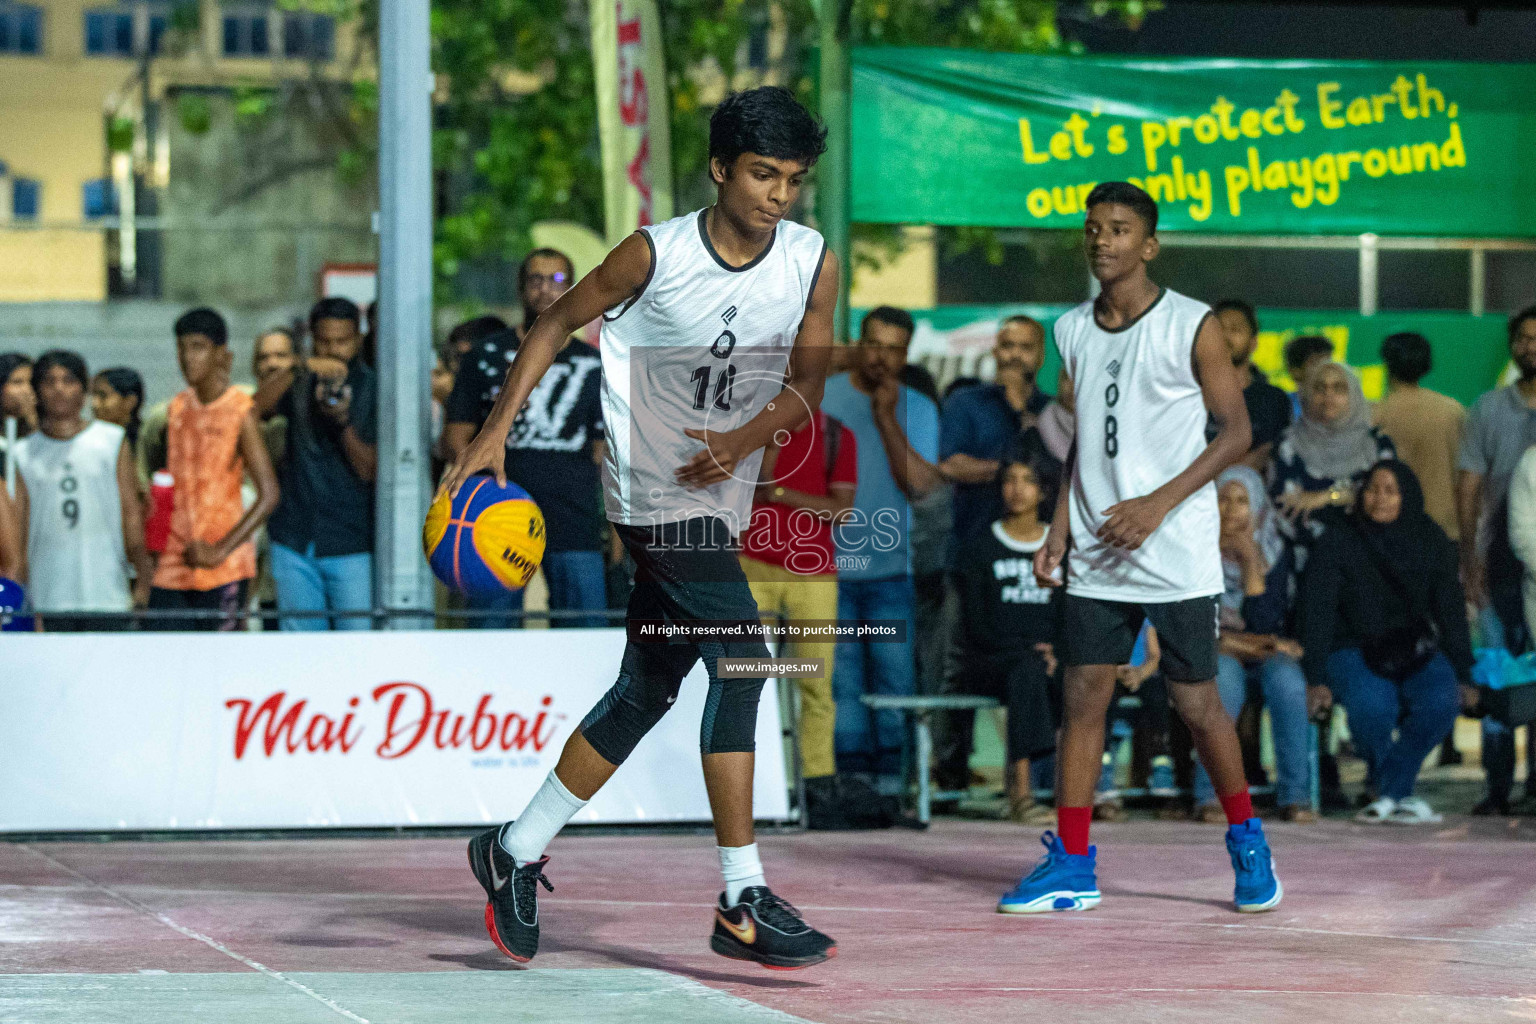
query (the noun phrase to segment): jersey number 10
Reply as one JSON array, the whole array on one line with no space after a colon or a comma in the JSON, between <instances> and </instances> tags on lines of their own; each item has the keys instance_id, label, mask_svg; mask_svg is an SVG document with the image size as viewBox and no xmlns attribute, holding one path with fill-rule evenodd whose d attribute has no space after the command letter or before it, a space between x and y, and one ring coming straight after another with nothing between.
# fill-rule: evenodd
<instances>
[{"instance_id":1,"label":"jersey number 10","mask_svg":"<svg viewBox=\"0 0 1536 1024\"><path fill-rule=\"evenodd\" d=\"M714 387L713 406L723 411L729 411L736 373L735 364L728 364L721 370ZM710 380L712 375L711 365L706 364L695 369L689 379L695 384L694 410L704 410L709 399ZM719 359L728 359L736 344L736 338L730 330L722 332L710 348L711 355Z\"/></svg>"}]
</instances>

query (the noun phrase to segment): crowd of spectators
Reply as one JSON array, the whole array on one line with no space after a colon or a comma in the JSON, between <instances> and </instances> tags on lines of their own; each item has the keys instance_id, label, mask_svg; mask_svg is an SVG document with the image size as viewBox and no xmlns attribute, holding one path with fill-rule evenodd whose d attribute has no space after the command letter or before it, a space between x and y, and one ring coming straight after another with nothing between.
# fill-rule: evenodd
<instances>
[{"instance_id":1,"label":"crowd of spectators","mask_svg":"<svg viewBox=\"0 0 1536 1024\"><path fill-rule=\"evenodd\" d=\"M1294 337L1284 349L1294 400L1251 364L1260 329L1252 307L1232 299L1216 306L1253 426L1251 452L1217 481L1226 587L1221 601L1218 691L1241 731L1251 780L1272 786L1277 810L1290 821L1313 820L1315 785L1325 807L1346 808L1335 752L1344 745L1365 763L1364 788L1353 800L1360 821L1411 824L1440 820L1414 787L1422 765L1436 747L1457 758L1448 738L1458 714L1482 715L1473 678L1472 626L1482 644L1524 654L1536 615L1536 560L1536 457L1522 458L1536 440L1536 308L1510 318L1508 345L1519 380L1484 396L1471 411L1420 384L1432 368L1431 345L1418 333L1395 334L1384 341L1387 394L1373 406L1356 371L1335 358L1334 342L1323 336ZM830 379L823 407L850 429L860 450L853 508L875 523L882 513L907 520L906 547L881 560L850 557L857 527L837 527L839 611L844 620L903 618L919 634L898 657L889 644L839 644L834 667L837 772L894 792L901 723L860 703L864 694L966 694L996 697L1006 709L1005 816L1024 823L1050 820L1034 793L1049 789L1061 690L1055 656L1060 626L1049 592L1034 585L1030 557L1045 535L1040 506L1058 487L1072 437L1071 382L1058 378L1055 398L1037 386L1046 348L1044 327L1025 316L1003 320L993 349L994 379L954 381L935 418L917 388L894 384L913 330L905 313L883 307L868 313L846 372ZM1096 813L1110 819L1122 813L1118 738L1135 733L1134 784L1143 793L1171 797L1181 776L1194 799L1187 811L1171 800L1164 813L1224 821L1208 778L1168 715L1155 631L1148 629L1120 674ZM1477 813L1510 813L1515 744L1510 728L1488 716L1481 723L1490 790ZM933 767L937 789L956 792L971 785L972 713L952 712ZM939 547L944 594L923 622L924 543ZM919 509L947 494L950 524L937 540ZM924 648L937 644L948 651L947 667L935 683L923 674ZM1267 710L1274 778L1261 765L1259 720ZM1308 753L1314 721L1323 724L1317 779ZM1346 713L1332 729L1334 704Z\"/></svg>"},{"instance_id":2,"label":"crowd of spectators","mask_svg":"<svg viewBox=\"0 0 1536 1024\"><path fill-rule=\"evenodd\" d=\"M505 467L508 478L524 488L544 512L547 542L542 566L551 611L599 613L608 607L605 556L613 560L617 553L602 512L599 468L607 455L600 399L601 363L592 346L572 336L534 390L508 436ZM517 278L524 319L515 328L490 315L471 320L450 331L447 356L452 361L453 383L443 403L442 456L450 462L469 444L489 414L520 343L537 318L574 283L574 266L566 255L551 249L536 249L523 261ZM471 625L499 628L511 625L523 609L524 591L514 591L487 601L471 601L470 608L506 614L469 619ZM558 626L604 625L601 614L554 617L551 623Z\"/></svg>"},{"instance_id":3,"label":"crowd of spectators","mask_svg":"<svg viewBox=\"0 0 1536 1024\"><path fill-rule=\"evenodd\" d=\"M1326 806L1344 800L1326 729L1318 779L1310 777L1311 725L1344 708L1348 742L1367 767L1359 819L1413 824L1439 818L1413 791L1420 767L1436 747L1455 758L1448 736L1458 713L1478 714L1472 640L1523 654L1536 632L1536 334L1536 306L1510 318L1509 351L1518 379L1481 397L1471 410L1421 385L1432 369L1431 344L1418 333L1393 334L1383 345L1387 393L1374 405L1327 337L1297 336L1283 350L1293 395L1252 364L1260 327L1251 305L1228 299L1214 308L1241 380L1253 430L1251 452L1217 480L1226 589L1220 600L1218 692L1243 735L1251 780L1266 784L1257 723L1267 710L1276 807L1289 820L1311 820L1315 784ZM940 397L931 375L907 359L916 326L908 312L883 306L864 316L855 343L838 351L819 414L765 454L751 524L740 537L742 565L765 619L899 623L901 640L822 638L791 644L785 655L822 660L826 674L798 682L798 748L813 825L836 828L878 820L906 782L907 722L899 711L868 709L864 695L963 694L995 697L1003 707L1005 817L1043 823L1060 712L1060 593L1038 585L1031 569L1073 440L1073 393L1065 375L1042 387L1048 331L1028 315L1003 319L992 349L992 379L959 378ZM253 387L231 383L234 358L224 319L210 308L187 311L168 333L187 387L167 402L147 407L143 379L128 366L90 372L76 353L0 354L0 468L15 488L0 491L0 575L25 579L42 630L129 629L139 608L146 628L245 629L256 606L282 630L371 627L378 389L364 313L348 299L325 298L301 324L271 328L252 340ZM507 440L506 471L545 511L549 541L542 567L554 626L601 626L624 600L625 553L602 516L600 469L606 457L597 352L574 336L535 390ZM481 428L526 330L574 281L568 257L547 248L531 253L519 271L520 323L479 315L448 331L432 375L434 467L451 462ZM1121 814L1121 739L1135 737L1130 782L1157 798L1189 791L1195 817L1222 820L1209 779L1168 715L1155 631L1145 630L1132 662L1121 669L1099 797L1100 817ZM1509 727L1484 717L1482 748L1489 789L1478 813L1511 813L1516 743ZM932 769L941 791L971 786L973 714L948 715ZM467 607L467 625L505 628L523 623L522 592Z\"/></svg>"}]
</instances>

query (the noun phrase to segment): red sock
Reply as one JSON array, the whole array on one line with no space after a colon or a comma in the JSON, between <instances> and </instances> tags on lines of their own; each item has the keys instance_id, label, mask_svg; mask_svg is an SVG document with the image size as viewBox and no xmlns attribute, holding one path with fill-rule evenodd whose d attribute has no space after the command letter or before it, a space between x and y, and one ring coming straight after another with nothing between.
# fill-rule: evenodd
<instances>
[{"instance_id":1,"label":"red sock","mask_svg":"<svg viewBox=\"0 0 1536 1024\"><path fill-rule=\"evenodd\" d=\"M1246 787L1240 791L1232 794L1218 797L1230 825L1241 824L1254 816L1249 791Z\"/></svg>"},{"instance_id":2,"label":"red sock","mask_svg":"<svg viewBox=\"0 0 1536 1024\"><path fill-rule=\"evenodd\" d=\"M1089 848L1089 835L1092 812L1092 807L1075 807L1059 806L1057 810L1058 828L1058 836L1068 854L1075 855L1087 855Z\"/></svg>"}]
</instances>

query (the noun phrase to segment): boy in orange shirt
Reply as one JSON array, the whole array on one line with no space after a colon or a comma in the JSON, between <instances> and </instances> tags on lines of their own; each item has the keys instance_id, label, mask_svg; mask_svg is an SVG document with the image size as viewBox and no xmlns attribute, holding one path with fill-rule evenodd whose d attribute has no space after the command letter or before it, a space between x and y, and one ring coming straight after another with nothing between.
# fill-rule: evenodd
<instances>
[{"instance_id":1,"label":"boy in orange shirt","mask_svg":"<svg viewBox=\"0 0 1536 1024\"><path fill-rule=\"evenodd\" d=\"M163 610L213 610L225 613L223 618L151 622L153 628L229 631L238 628L250 581L257 571L252 535L276 507L280 489L254 413L252 397L231 385L227 328L220 314L204 307L184 314L175 324L178 363L189 386L171 400L167 416L167 468L175 480L170 535L154 575L149 608ZM241 487L247 473L255 484L258 499L248 510L243 507Z\"/></svg>"}]
</instances>

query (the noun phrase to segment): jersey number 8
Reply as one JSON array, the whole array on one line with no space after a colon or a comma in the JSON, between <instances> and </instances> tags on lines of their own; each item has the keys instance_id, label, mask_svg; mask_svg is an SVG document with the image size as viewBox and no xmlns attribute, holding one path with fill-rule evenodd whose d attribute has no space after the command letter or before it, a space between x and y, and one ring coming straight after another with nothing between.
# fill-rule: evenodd
<instances>
[{"instance_id":1,"label":"jersey number 8","mask_svg":"<svg viewBox=\"0 0 1536 1024\"><path fill-rule=\"evenodd\" d=\"M1112 459L1117 456L1119 447L1118 438L1118 426L1116 418L1112 413L1107 413L1105 421L1105 452L1107 457ZM1106 389L1105 394L1106 405L1111 409L1115 407L1120 396L1117 383L1111 382Z\"/></svg>"}]
</instances>

